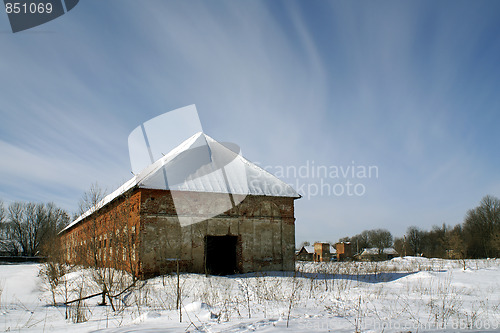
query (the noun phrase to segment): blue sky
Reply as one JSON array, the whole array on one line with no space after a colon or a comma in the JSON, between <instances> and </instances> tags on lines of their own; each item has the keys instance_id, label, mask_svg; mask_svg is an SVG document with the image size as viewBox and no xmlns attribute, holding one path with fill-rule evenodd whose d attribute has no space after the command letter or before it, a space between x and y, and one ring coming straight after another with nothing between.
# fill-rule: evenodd
<instances>
[{"instance_id":1,"label":"blue sky","mask_svg":"<svg viewBox=\"0 0 500 333\"><path fill-rule=\"evenodd\" d=\"M18 200L52 201L73 212L81 195L94 181L111 191L131 177L127 143L128 134L141 123L170 110L195 103L205 132L217 140L236 142L246 158L263 166L298 168L305 165L332 167L377 166L378 178L324 178L329 185L362 184L364 195L313 195L306 190L302 199L296 201L296 241L335 240L371 228L386 228L399 237L411 224L426 228L444 223L455 224L488 193L500 197L500 2L494 1L171 1L85 0L64 16L34 29L12 35L6 15L0 15L0 198L7 202ZM320 184L321 179L309 177L286 177L285 181L307 188L307 184Z\"/></svg>"}]
</instances>

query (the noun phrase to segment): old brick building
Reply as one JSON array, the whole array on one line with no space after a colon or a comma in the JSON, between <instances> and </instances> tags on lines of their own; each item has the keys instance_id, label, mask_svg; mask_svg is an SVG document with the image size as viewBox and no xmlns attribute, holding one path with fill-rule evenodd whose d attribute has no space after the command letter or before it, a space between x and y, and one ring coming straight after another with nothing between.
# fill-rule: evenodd
<instances>
[{"instance_id":1,"label":"old brick building","mask_svg":"<svg viewBox=\"0 0 500 333\"><path fill-rule=\"evenodd\" d=\"M352 247L350 242L341 242L336 244L336 248L337 260L339 261L343 261L352 259L353 255L352 254Z\"/></svg>"},{"instance_id":2,"label":"old brick building","mask_svg":"<svg viewBox=\"0 0 500 333\"><path fill-rule=\"evenodd\" d=\"M331 247L330 243L322 242L315 242L314 245L314 254L313 258L315 262L327 262L331 261L332 255Z\"/></svg>"},{"instance_id":3,"label":"old brick building","mask_svg":"<svg viewBox=\"0 0 500 333\"><path fill-rule=\"evenodd\" d=\"M268 270L293 270L295 238L294 200L300 197L291 187L211 138L202 133L198 133L144 170L105 198L93 209L82 215L60 233L67 262L87 265L110 266L127 270L140 277L145 277L173 271L178 265L182 271L219 274Z\"/></svg>"}]
</instances>

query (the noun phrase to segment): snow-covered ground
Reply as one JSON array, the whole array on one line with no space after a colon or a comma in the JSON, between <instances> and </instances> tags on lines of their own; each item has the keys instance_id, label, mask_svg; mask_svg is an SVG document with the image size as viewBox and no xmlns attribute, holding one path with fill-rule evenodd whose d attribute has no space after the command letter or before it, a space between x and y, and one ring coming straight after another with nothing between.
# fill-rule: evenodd
<instances>
[{"instance_id":1,"label":"snow-covered ground","mask_svg":"<svg viewBox=\"0 0 500 333\"><path fill-rule=\"evenodd\" d=\"M64 305L52 306L52 294L39 272L43 264L22 264L0 265L0 330L8 331L55 332L84 332L101 330L105 332L281 332L457 332L500 331L500 260L471 260L466 262L466 270L460 261L406 257L378 263L297 263L298 273L269 272L218 277L195 274L182 274L180 278L182 311L176 310L177 280L175 276L160 277L139 283L136 289L125 292L114 301L115 311L108 305L98 307L101 297L87 299L77 307L76 303L67 309ZM57 287L56 301L59 303L96 292L89 269L68 273Z\"/></svg>"}]
</instances>

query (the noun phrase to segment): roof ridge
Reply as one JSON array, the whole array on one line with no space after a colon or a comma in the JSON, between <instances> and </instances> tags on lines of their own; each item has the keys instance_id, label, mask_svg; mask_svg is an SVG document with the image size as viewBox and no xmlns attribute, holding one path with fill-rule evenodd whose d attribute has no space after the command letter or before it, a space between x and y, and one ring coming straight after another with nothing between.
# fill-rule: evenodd
<instances>
[{"instance_id":1,"label":"roof ridge","mask_svg":"<svg viewBox=\"0 0 500 333\"><path fill-rule=\"evenodd\" d=\"M281 196L297 198L301 197L290 185L284 182L269 172L253 163L203 132L197 132L169 152L165 155L146 167L104 198L92 208L86 211L61 231L67 230L79 222L111 202L115 199L136 186L153 189L161 187L166 190L172 190L200 192L227 193L248 195ZM209 146L216 144L220 145L224 151L229 151L235 154L233 160L238 159L245 167L244 174L239 174L233 175L224 171L222 177L219 174L220 170L210 165L207 167L210 172L206 172L202 177L206 177L205 182L198 180L202 178L185 179L183 184L176 184L173 189L166 180L161 186L155 186L155 181L154 176L161 170L165 168L184 152L188 151L192 148L199 148L195 145L201 136L204 138L209 150L209 157L212 162L212 154L219 154L221 151ZM256 186L249 183L247 178L243 185L239 180L246 177L247 172L246 168L250 168L257 172L258 177L262 178L263 184L268 185L266 181L271 181L278 184L279 193L272 193L277 189L262 188L261 183ZM231 187L227 182L228 176L237 182ZM221 169L230 168L231 161ZM232 171L238 172L238 164ZM176 189L175 186L180 187L182 189ZM185 189L181 186L189 187Z\"/></svg>"}]
</instances>

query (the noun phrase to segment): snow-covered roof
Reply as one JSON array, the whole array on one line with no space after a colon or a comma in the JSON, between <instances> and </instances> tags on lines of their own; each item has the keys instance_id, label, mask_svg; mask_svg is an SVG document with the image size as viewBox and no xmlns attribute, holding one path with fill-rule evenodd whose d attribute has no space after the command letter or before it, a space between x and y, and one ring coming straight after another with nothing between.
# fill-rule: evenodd
<instances>
[{"instance_id":1,"label":"snow-covered roof","mask_svg":"<svg viewBox=\"0 0 500 333\"><path fill-rule=\"evenodd\" d=\"M303 247L307 253L312 254L316 251L314 251L314 246L303 246Z\"/></svg>"},{"instance_id":2,"label":"snow-covered roof","mask_svg":"<svg viewBox=\"0 0 500 333\"><path fill-rule=\"evenodd\" d=\"M336 249L336 245L331 243L328 241L316 241L315 244L318 243L324 244L328 244L330 247L330 252L331 254L335 254L337 253Z\"/></svg>"},{"instance_id":3,"label":"snow-covered roof","mask_svg":"<svg viewBox=\"0 0 500 333\"><path fill-rule=\"evenodd\" d=\"M315 253L315 251L314 246L303 246L304 250L308 253L311 254ZM332 254L336 254L336 250L334 246L330 246L330 253Z\"/></svg>"},{"instance_id":4,"label":"snow-covered roof","mask_svg":"<svg viewBox=\"0 0 500 333\"><path fill-rule=\"evenodd\" d=\"M361 254L362 255L378 255L379 253L379 249L377 248L365 248ZM398 254L395 249L391 248L384 248L382 252L384 254L396 255Z\"/></svg>"},{"instance_id":5,"label":"snow-covered roof","mask_svg":"<svg viewBox=\"0 0 500 333\"><path fill-rule=\"evenodd\" d=\"M237 153L200 131L182 143L167 154L143 170L106 197L94 207L84 213L66 227L63 231L70 228L134 187L153 189L160 189L178 191L224 193L243 195L255 195L300 198L299 194L290 186L273 175L247 160Z\"/></svg>"}]
</instances>

